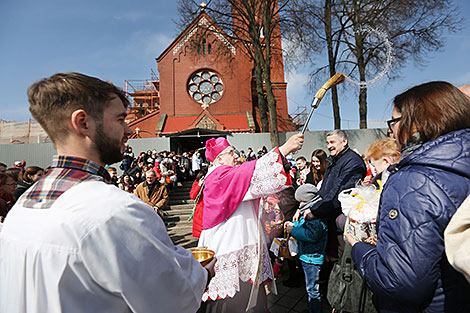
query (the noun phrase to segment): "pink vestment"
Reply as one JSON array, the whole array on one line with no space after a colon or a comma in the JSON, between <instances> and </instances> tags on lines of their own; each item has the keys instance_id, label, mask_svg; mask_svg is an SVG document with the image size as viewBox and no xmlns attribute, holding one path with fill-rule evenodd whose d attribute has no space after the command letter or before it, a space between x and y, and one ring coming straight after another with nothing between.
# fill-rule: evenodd
<instances>
[{"instance_id":1,"label":"pink vestment","mask_svg":"<svg viewBox=\"0 0 470 313\"><path fill-rule=\"evenodd\" d=\"M286 188L291 184L290 175L285 172L281 155L277 147L258 160L246 163L237 167L221 166L210 168L205 180L203 228L198 245L207 247L216 252L217 260L215 267L216 276L212 279L207 291L203 296L203 301L221 299L234 296L240 289L240 281L247 282L254 282L257 276L260 282L272 280L273 276L265 240L261 232L264 230L258 219L259 207L259 199L263 196L274 194ZM207 200L209 200L211 211L207 214ZM261 257L261 269L259 275L258 270Z\"/></svg>"},{"instance_id":2,"label":"pink vestment","mask_svg":"<svg viewBox=\"0 0 470 313\"><path fill-rule=\"evenodd\" d=\"M236 167L225 165L219 166L212 171L205 179L204 196L204 201L203 230L211 228L219 224L229 218L238 207L247 193L255 167L257 161L253 160Z\"/></svg>"}]
</instances>

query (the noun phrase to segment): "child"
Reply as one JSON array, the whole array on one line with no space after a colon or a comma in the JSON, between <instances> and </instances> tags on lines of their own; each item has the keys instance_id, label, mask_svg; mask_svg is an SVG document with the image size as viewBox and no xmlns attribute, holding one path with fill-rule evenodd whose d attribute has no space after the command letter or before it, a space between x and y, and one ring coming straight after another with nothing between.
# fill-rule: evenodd
<instances>
[{"instance_id":1,"label":"child","mask_svg":"<svg viewBox=\"0 0 470 313\"><path fill-rule=\"evenodd\" d=\"M306 287L308 296L310 313L321 313L321 298L318 284L320 268L323 263L326 250L327 238L327 229L326 222L322 219L313 217L313 215L307 216L307 220L302 217L305 210L322 198L317 194L318 190L313 184L304 184L297 189L295 193L296 200L300 202L299 210L294 218L294 222L285 222L286 230L299 242L299 258L302 263L305 275ZM302 216L298 221L297 216Z\"/></svg>"}]
</instances>

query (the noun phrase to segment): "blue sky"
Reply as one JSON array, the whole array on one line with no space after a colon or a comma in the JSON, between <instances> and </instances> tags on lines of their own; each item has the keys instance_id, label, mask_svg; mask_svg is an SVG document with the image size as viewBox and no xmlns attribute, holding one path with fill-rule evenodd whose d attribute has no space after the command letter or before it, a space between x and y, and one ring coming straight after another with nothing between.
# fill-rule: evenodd
<instances>
[{"instance_id":1,"label":"blue sky","mask_svg":"<svg viewBox=\"0 0 470 313\"><path fill-rule=\"evenodd\" d=\"M125 1L121 0L79 0L16 0L12 1L0 1L0 118L4 120L17 121L30 119L26 94L27 87L38 79L49 76L57 72L76 71L108 80L122 87L125 80L149 78L151 69L156 70L156 58L173 40L178 34L173 20L177 19L176 1L148 0ZM391 101L395 95L417 84L432 80L446 80L458 86L470 82L469 54L470 50L470 16L464 22L462 31L446 37L446 45L441 52L430 54L426 67L415 67L411 62L404 65L402 78L394 82L379 81L368 88L368 116L371 126L385 126L384 122L391 114ZM293 113L299 105L309 104L312 97L307 91L308 68L287 74L289 112ZM340 92L342 128L358 128L359 120L356 88L341 88ZM334 127L329 93L317 109L309 125L311 130L325 130ZM470 11L470 1L457 0L462 16ZM319 58L317 64L323 64L327 60Z\"/></svg>"}]
</instances>

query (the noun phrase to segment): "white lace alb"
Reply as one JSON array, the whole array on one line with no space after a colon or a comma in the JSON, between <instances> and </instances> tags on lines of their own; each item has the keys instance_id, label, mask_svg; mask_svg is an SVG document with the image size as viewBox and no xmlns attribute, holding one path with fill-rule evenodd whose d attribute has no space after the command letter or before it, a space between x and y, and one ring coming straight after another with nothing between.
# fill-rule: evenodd
<instances>
[{"instance_id":1,"label":"white lace alb","mask_svg":"<svg viewBox=\"0 0 470 313\"><path fill-rule=\"evenodd\" d=\"M228 297L233 297L240 289L239 281L248 282L248 281L253 282L255 279L258 266L258 246L256 243L255 245L247 246L242 249L223 255L218 255L215 267L215 275L211 281L208 290L203 294L202 301L221 299ZM263 251L263 257L261 271L261 283L273 278L272 270L269 262L269 257L267 249L264 246Z\"/></svg>"}]
</instances>

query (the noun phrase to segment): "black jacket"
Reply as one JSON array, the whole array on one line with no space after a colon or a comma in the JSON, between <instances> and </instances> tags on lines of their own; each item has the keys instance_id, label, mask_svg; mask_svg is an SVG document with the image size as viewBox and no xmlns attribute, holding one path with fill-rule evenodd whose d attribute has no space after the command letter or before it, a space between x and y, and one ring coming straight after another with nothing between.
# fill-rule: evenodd
<instances>
[{"instance_id":1,"label":"black jacket","mask_svg":"<svg viewBox=\"0 0 470 313\"><path fill-rule=\"evenodd\" d=\"M32 183L29 183L22 181L19 180L15 189L14 192L13 197L14 195L15 199L19 199L20 196L28 189L32 186Z\"/></svg>"},{"instance_id":2,"label":"black jacket","mask_svg":"<svg viewBox=\"0 0 470 313\"><path fill-rule=\"evenodd\" d=\"M366 167L364 161L356 152L352 151L348 146L336 156L328 158L328 163L319 193L322 198L322 200L314 204L310 209L313 215L317 217L325 217L331 219L336 218L341 212L341 205L338 200L338 196L340 192L346 189L353 188L357 182L365 177L366 173Z\"/></svg>"}]
</instances>

